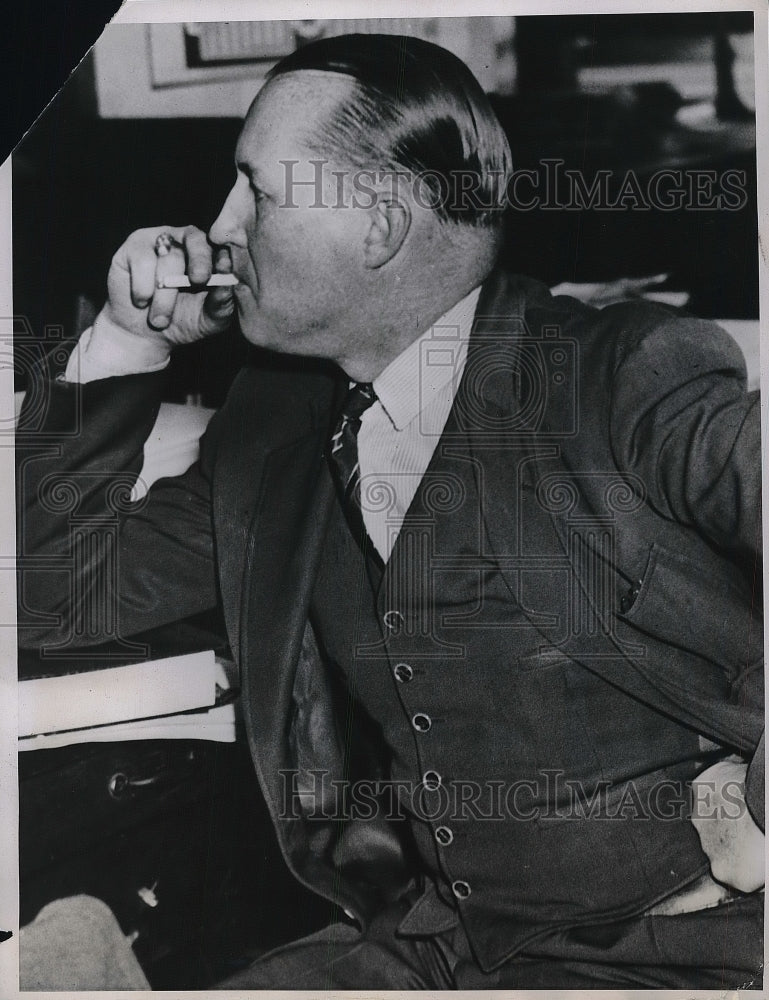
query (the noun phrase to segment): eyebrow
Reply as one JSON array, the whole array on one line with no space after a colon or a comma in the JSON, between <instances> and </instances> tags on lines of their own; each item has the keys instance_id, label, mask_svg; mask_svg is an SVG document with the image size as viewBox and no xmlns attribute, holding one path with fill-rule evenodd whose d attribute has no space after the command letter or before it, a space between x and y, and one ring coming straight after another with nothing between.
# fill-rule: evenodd
<instances>
[{"instance_id":1,"label":"eyebrow","mask_svg":"<svg viewBox=\"0 0 769 1000\"><path fill-rule=\"evenodd\" d=\"M238 158L235 158L235 164L236 168L250 177L257 176L259 173L258 168L255 167L246 160Z\"/></svg>"}]
</instances>

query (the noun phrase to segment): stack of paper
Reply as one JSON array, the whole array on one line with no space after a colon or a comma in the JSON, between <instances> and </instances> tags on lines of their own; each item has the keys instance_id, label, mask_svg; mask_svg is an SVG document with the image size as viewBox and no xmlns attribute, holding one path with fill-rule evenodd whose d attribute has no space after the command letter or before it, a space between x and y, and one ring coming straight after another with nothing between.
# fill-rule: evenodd
<instances>
[{"instance_id":1,"label":"stack of paper","mask_svg":"<svg viewBox=\"0 0 769 1000\"><path fill-rule=\"evenodd\" d=\"M18 686L19 712L19 748L23 750L59 747L73 743L155 739L201 739L229 742L235 741L238 716L234 699L238 689L234 665L207 650L138 663L95 669L77 669L68 673L22 679Z\"/></svg>"}]
</instances>

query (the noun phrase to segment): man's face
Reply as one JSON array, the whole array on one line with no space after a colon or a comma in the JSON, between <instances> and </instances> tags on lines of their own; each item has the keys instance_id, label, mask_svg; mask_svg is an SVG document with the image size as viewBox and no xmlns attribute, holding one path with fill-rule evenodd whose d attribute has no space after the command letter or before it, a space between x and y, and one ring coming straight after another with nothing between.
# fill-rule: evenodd
<instances>
[{"instance_id":1,"label":"man's face","mask_svg":"<svg viewBox=\"0 0 769 1000\"><path fill-rule=\"evenodd\" d=\"M367 212L339 205L331 166L316 165L321 158L307 149L302 138L349 90L350 82L333 74L297 73L279 77L264 88L248 113L235 152L237 179L208 235L212 242L229 246L235 272L241 283L235 290L241 328L248 341L287 353L338 359L343 355L343 332L354 324L355 299L362 267L361 251L367 228ZM321 199L315 184L300 184L317 178L326 184Z\"/></svg>"}]
</instances>

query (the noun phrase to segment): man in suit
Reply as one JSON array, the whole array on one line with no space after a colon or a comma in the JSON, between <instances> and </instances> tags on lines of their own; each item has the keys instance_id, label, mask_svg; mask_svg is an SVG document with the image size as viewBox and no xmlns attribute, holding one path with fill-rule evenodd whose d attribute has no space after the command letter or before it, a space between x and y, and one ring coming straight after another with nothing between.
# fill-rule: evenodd
<instances>
[{"instance_id":1,"label":"man in suit","mask_svg":"<svg viewBox=\"0 0 769 1000\"><path fill-rule=\"evenodd\" d=\"M117 564L116 605L121 636L221 604L241 674L247 731L257 773L288 864L297 877L331 903L329 926L233 974L230 988L461 988L736 987L755 983L762 957L763 816L761 637L755 587L760 519L759 412L738 350L717 327L652 306L620 305L597 311L497 268L510 149L485 97L465 66L440 48L413 39L351 36L310 45L277 64L248 114L235 153L236 181L208 235L193 227L156 227L133 234L112 261L105 309L46 387L46 412L21 414L21 553L66 568L21 573L22 643L71 636L78 614L94 621ZM202 441L200 461L182 477L157 483L145 501L127 510L110 488L139 467L173 345L225 329L235 316L246 339L281 358L242 372ZM117 552L75 546L68 525L98 523L107 510L117 525ZM203 289L213 270L236 274L237 286ZM191 291L162 287L164 278L185 271ZM76 591L64 586L75 559Z\"/></svg>"}]
</instances>

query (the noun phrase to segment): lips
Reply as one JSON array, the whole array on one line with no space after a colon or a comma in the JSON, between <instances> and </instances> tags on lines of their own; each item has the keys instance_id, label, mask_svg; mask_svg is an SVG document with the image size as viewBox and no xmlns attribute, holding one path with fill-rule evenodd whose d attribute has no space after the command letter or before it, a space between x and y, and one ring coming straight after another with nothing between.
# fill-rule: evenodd
<instances>
[{"instance_id":1,"label":"lips","mask_svg":"<svg viewBox=\"0 0 769 1000\"><path fill-rule=\"evenodd\" d=\"M249 302L253 305L256 300L256 291L252 288L250 283L242 277L238 275L239 283L232 288L233 295L239 307Z\"/></svg>"},{"instance_id":2,"label":"lips","mask_svg":"<svg viewBox=\"0 0 769 1000\"><path fill-rule=\"evenodd\" d=\"M239 258L232 254L232 272L238 280L239 284L236 288L248 287L255 283L253 271L247 258Z\"/></svg>"}]
</instances>

